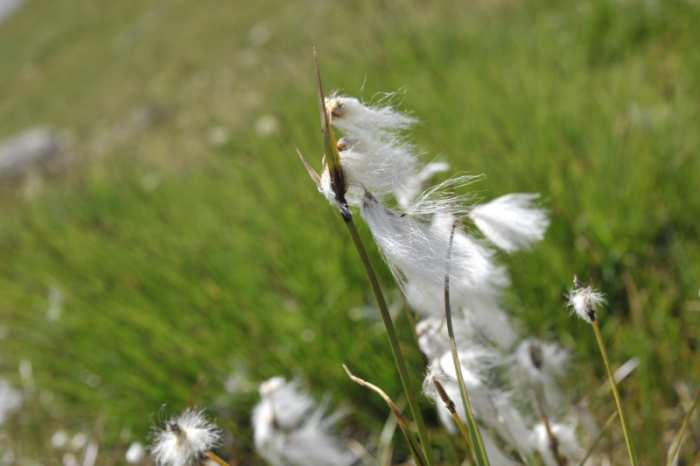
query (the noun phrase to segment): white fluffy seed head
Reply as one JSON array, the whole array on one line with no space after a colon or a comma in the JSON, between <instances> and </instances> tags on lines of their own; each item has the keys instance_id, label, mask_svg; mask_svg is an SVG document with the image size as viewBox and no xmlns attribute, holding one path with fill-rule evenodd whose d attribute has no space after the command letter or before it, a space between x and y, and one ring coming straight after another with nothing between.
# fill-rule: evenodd
<instances>
[{"instance_id":1,"label":"white fluffy seed head","mask_svg":"<svg viewBox=\"0 0 700 466\"><path fill-rule=\"evenodd\" d=\"M549 225L549 219L547 213L536 206L538 194L515 193L502 196L484 204L475 206L471 211L469 215L481 232L485 235L487 239L506 252L512 252L530 247L536 242L542 240Z\"/></svg>"},{"instance_id":2,"label":"white fluffy seed head","mask_svg":"<svg viewBox=\"0 0 700 466\"><path fill-rule=\"evenodd\" d=\"M585 321L591 323L597 320L597 312L606 302L604 294L589 286L584 287L579 284L578 280L574 277L574 288L568 293L568 305L573 313Z\"/></svg>"},{"instance_id":3,"label":"white fluffy seed head","mask_svg":"<svg viewBox=\"0 0 700 466\"><path fill-rule=\"evenodd\" d=\"M340 416L339 412L327 416L324 402L317 405L311 397L302 391L297 381L288 382L283 377L275 377L260 385L261 400L254 409L252 418L255 444L258 453L269 463L274 466L348 466L356 461L357 457L341 444L340 440L331 434Z\"/></svg>"},{"instance_id":4,"label":"white fluffy seed head","mask_svg":"<svg viewBox=\"0 0 700 466\"><path fill-rule=\"evenodd\" d=\"M494 263L492 251L460 230L456 231L449 261L447 255L451 230L453 221L452 217L436 215L433 222L429 224L405 214L400 214L385 207L374 197L366 195L363 201L361 213L368 225L376 242L405 293L405 283L413 282L417 296L412 296L416 301L435 302L434 297L439 296L443 289L449 262L450 292L454 302L465 302L472 298L480 296L497 296L508 283L508 278L504 269ZM426 299L421 298L420 293L426 293Z\"/></svg>"},{"instance_id":5,"label":"white fluffy seed head","mask_svg":"<svg viewBox=\"0 0 700 466\"><path fill-rule=\"evenodd\" d=\"M187 409L180 415L167 421L164 425L156 429L153 434L153 444L151 448L151 455L158 466L195 466L202 460L207 452L218 446L221 440L221 431L211 422L206 417L203 411L192 409Z\"/></svg>"},{"instance_id":6,"label":"white fluffy seed head","mask_svg":"<svg viewBox=\"0 0 700 466\"><path fill-rule=\"evenodd\" d=\"M336 94L326 98L325 104L332 124L351 138L357 140L365 140L369 138L378 138L395 137L396 133L412 126L417 121L413 118L398 111L389 106L368 106L363 104L356 98Z\"/></svg>"},{"instance_id":7,"label":"white fluffy seed head","mask_svg":"<svg viewBox=\"0 0 700 466\"><path fill-rule=\"evenodd\" d=\"M365 190L368 190L378 197L389 195L397 196L410 189L419 172L419 163L410 146L393 141L372 140L359 143L349 143L345 149L340 152L340 159L349 189L346 195L349 205L360 205Z\"/></svg>"}]
</instances>

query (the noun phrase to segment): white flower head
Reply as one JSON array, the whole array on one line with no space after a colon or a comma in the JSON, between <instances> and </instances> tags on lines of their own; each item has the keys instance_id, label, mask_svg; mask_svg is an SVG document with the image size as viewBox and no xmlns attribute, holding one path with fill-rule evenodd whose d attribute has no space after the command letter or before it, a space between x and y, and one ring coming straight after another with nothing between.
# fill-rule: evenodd
<instances>
[{"instance_id":1,"label":"white flower head","mask_svg":"<svg viewBox=\"0 0 700 466\"><path fill-rule=\"evenodd\" d=\"M317 405L309 395L301 391L298 381L287 382L283 377L275 377L261 384L260 391L262 399L254 409L252 417L256 450L268 462L274 466L349 466L357 460L356 455L342 445L341 440L331 434L340 416L339 412L327 416L324 402Z\"/></svg>"},{"instance_id":2,"label":"white flower head","mask_svg":"<svg viewBox=\"0 0 700 466\"><path fill-rule=\"evenodd\" d=\"M151 455L158 466L194 466L200 463L206 454L220 444L222 433L220 429L206 418L203 411L191 409L187 409L180 415L167 421L162 427L156 429L153 434L153 444L151 448Z\"/></svg>"},{"instance_id":3,"label":"white flower head","mask_svg":"<svg viewBox=\"0 0 700 466\"><path fill-rule=\"evenodd\" d=\"M568 305L577 316L589 323L596 321L597 317L597 312L606 302L604 294L594 289L590 286L582 287L575 276L574 281L574 288L568 293Z\"/></svg>"},{"instance_id":4,"label":"white flower head","mask_svg":"<svg viewBox=\"0 0 700 466\"><path fill-rule=\"evenodd\" d=\"M485 204L474 206L469 215L481 232L485 235L487 239L500 248L507 252L512 252L528 248L542 239L549 225L549 219L545 211L537 207L535 203L539 196L536 194L515 193L502 196Z\"/></svg>"}]
</instances>

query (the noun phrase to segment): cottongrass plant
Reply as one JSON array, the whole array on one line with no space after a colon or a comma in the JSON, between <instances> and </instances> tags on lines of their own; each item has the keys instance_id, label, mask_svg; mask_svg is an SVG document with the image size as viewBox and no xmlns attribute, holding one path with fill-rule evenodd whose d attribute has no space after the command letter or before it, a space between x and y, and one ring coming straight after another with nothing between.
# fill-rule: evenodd
<instances>
[{"instance_id":1,"label":"cottongrass plant","mask_svg":"<svg viewBox=\"0 0 700 466\"><path fill-rule=\"evenodd\" d=\"M605 298L603 294L597 291L590 286L583 287L577 278L578 277L574 277L574 288L569 292L568 303L573 312L584 321L591 324L600 353L605 367L625 441L627 452L631 465L637 466L638 462L625 416L620 395L617 388L617 384L611 367L602 335L600 329L598 317L599 311L605 303Z\"/></svg>"},{"instance_id":2,"label":"cottongrass plant","mask_svg":"<svg viewBox=\"0 0 700 466\"><path fill-rule=\"evenodd\" d=\"M416 329L419 345L428 360L428 372L423 385L425 394L436 402L441 421L452 432L462 431L460 421L466 421L467 433L465 440L476 464L489 464L489 457L498 458L498 464L521 461L538 450L534 435L540 422L547 422L548 451L562 462L577 462L583 454L579 448L562 448L573 445L569 438L558 440L556 435L569 435L562 422L554 422L560 416L576 416L561 409L564 398L558 385L566 360L565 353L551 343L520 340L518 329L501 307L502 295L511 283L506 269L497 262L497 249L510 253L530 248L544 236L549 224L548 214L537 204L538 195L526 193L509 194L483 204L467 205L469 197L459 193L476 178L460 176L420 192L431 176L447 170L445 162L422 163L406 133L416 120L388 106L369 106L352 97L334 94L325 99L321 88L325 155L320 175L316 173L302 156L302 160L321 193L338 209L349 228L367 271L383 316L384 300L365 249L354 227L351 207L358 209L411 308L419 319ZM423 453L416 461L430 461L430 454L407 374L390 319L385 319L387 330ZM482 236L476 236L461 225L468 221ZM338 140L331 126L344 133Z\"/></svg>"}]
</instances>

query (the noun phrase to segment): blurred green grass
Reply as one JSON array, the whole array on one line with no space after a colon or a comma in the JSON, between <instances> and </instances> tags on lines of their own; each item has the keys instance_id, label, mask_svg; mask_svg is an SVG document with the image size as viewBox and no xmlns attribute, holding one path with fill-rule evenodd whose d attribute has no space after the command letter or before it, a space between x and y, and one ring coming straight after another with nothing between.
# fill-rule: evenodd
<instances>
[{"instance_id":1,"label":"blurred green grass","mask_svg":"<svg viewBox=\"0 0 700 466\"><path fill-rule=\"evenodd\" d=\"M470 4L400 0L379 2L60 1L28 3L0 28L0 135L6 136L39 122L70 130L75 160L68 170L46 179L32 194L12 183L0 194L0 322L9 330L0 343L0 372L14 378L18 360L31 360L39 392L54 394L12 423L20 453L49 457L48 436L57 426L100 430L105 450L119 463L128 428L140 440L164 402L174 411L191 402L208 407L221 402L224 380L234 371L244 371L253 382L276 374L301 375L317 395L329 391L335 402L353 407L348 424L359 430L378 430L386 413L381 403L348 381L340 366L342 362L397 395L400 389L381 327L348 311L371 301L360 266L337 219L311 185L293 153L297 145L310 157L321 151L311 68L311 44L318 44L326 85L370 100L383 91L402 90L401 106L421 119L415 138L422 151L449 159L454 170L488 175L476 188L483 197L515 191L541 191L554 220L546 241L531 252L506 259L515 281L508 305L528 333L560 340L575 352L573 392L586 393L603 375L589 330L563 312L563 296L574 272L589 278L608 294L611 305L603 327L615 362L639 356L641 367L622 389L644 463L659 463L666 452L661 439L676 427L679 416L676 382L698 383L699 284L700 136L698 130L700 92L699 7L691 1L627 2L478 1ZM224 424L235 433L242 457L252 451L247 417L256 395L248 390L226 402ZM63 315L57 323L46 320L47 294L52 285L64 293ZM277 121L277 131L266 136L255 130L262 117ZM594 408L601 422L613 408L609 399L596 399ZM134 115L144 111L158 115L142 127L133 124ZM224 144L211 144L211 132L223 130L229 136ZM404 337L418 377L422 361ZM382 268L387 289L392 287L390 275Z\"/></svg>"}]
</instances>

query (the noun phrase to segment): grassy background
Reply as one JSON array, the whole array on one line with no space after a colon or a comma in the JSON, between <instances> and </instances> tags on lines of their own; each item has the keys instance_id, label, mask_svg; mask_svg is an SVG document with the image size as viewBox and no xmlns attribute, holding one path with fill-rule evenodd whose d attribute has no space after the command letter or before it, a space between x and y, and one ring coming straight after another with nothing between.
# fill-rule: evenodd
<instances>
[{"instance_id":1,"label":"grassy background","mask_svg":"<svg viewBox=\"0 0 700 466\"><path fill-rule=\"evenodd\" d=\"M18 383L18 361L31 361L35 386L25 409L4 428L17 454L52 464L60 458L47 444L55 429L84 430L101 439L100 464L119 464L128 441L142 439L164 403L173 412L190 403L214 408L223 426L234 432L236 455L253 465L248 413L256 398L254 383L275 374L301 375L316 394L331 392L334 402L353 408L346 428L359 432L377 432L387 414L380 402L346 380L341 361L396 395L400 389L380 324L355 309L371 302L360 265L338 220L309 182L294 155L295 145L311 156L321 151L311 69L311 43L318 44L327 85L371 100L381 91L403 90L402 107L422 119L415 140L424 152L445 157L456 171L487 174L476 190L485 197L515 191L541 191L554 219L546 241L532 252L504 258L512 268L514 286L508 305L528 333L562 341L575 355L572 392L584 395L604 377L589 330L562 311L563 296L574 272L595 282L611 299L603 327L615 362L638 356L642 364L622 389L644 464L659 464L681 415L676 383L699 384L700 187L700 6L690 1L610 1L570 2L501 0L445 3L410 1L286 2L30 0L0 28L0 137L40 123L68 131L73 162L59 174L4 183L0 191L0 323L6 331L0 342L0 374ZM47 321L48 292L53 286L64 295L61 320ZM248 381L235 396L224 393L223 382L233 373ZM614 409L607 397L593 399L600 422ZM418 376L421 359L405 338ZM268 135L259 127L274 118L277 129ZM446 443L433 416L436 443ZM227 136L211 143L216 131ZM391 275L382 269L388 289Z\"/></svg>"}]
</instances>

